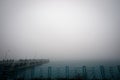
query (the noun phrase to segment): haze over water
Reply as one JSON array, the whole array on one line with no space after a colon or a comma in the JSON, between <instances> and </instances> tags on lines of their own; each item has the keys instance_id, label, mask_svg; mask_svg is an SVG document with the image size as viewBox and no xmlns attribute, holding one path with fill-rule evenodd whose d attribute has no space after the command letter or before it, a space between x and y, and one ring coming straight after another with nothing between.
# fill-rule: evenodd
<instances>
[{"instance_id":1,"label":"haze over water","mask_svg":"<svg viewBox=\"0 0 120 80\"><path fill-rule=\"evenodd\" d=\"M17 0L1 0L0 3L0 55L0 59L4 59L5 57L9 59L31 58L46 58L51 60L52 61L74 61L72 60L87 61L119 61L120 53L120 22L119 24L120 18L120 1L118 0L64 0L23 0L25 1ZM7 57L6 55L7 52Z\"/></svg>"}]
</instances>

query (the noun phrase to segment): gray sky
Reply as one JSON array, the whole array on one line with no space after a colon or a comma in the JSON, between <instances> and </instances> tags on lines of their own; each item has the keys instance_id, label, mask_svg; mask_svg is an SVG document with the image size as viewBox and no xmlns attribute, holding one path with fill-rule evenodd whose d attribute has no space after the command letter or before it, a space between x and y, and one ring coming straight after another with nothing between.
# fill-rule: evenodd
<instances>
[{"instance_id":1,"label":"gray sky","mask_svg":"<svg viewBox=\"0 0 120 80\"><path fill-rule=\"evenodd\" d=\"M48 58L52 60L115 60L119 59L120 55L120 1L118 0L0 0L0 59L6 58L5 57L5 53L7 53L7 58L12 58L16 59L23 58Z\"/></svg>"}]
</instances>

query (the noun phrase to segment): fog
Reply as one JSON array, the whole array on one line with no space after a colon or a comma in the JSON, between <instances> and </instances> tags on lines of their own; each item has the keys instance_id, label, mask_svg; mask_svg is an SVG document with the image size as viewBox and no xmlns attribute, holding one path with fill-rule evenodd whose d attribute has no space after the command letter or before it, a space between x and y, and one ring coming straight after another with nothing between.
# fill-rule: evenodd
<instances>
[{"instance_id":1,"label":"fog","mask_svg":"<svg viewBox=\"0 0 120 80\"><path fill-rule=\"evenodd\" d=\"M0 0L0 59L4 59L6 58L10 59L31 58L47 58L51 60L119 60L120 54L120 1L118 0Z\"/></svg>"}]
</instances>

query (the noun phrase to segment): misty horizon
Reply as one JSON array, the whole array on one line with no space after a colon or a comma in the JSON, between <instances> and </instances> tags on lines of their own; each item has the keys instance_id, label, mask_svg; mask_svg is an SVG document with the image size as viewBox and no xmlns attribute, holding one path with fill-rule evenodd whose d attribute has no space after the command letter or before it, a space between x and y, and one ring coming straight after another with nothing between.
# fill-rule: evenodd
<instances>
[{"instance_id":1,"label":"misty horizon","mask_svg":"<svg viewBox=\"0 0 120 80\"><path fill-rule=\"evenodd\" d=\"M28 59L33 58L37 59L40 58L45 59L49 59L54 61L59 60L77 60L90 61L88 60L102 61L106 60L107 61L113 61L111 60L119 61L120 53L120 1L118 0L101 0L97 1L93 0L73 0L75 1L69 0L71 1L64 0L58 1L60 0L34 0L23 0L25 1L17 0L19 1L11 0L1 0L0 3L0 55L0 59L5 59L5 57L9 59L22 59L26 58Z\"/></svg>"}]
</instances>

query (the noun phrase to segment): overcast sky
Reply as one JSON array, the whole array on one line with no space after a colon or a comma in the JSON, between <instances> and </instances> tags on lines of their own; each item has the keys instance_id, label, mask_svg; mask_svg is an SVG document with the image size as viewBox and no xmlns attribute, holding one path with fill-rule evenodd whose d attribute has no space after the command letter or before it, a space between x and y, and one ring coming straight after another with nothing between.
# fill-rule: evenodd
<instances>
[{"instance_id":1,"label":"overcast sky","mask_svg":"<svg viewBox=\"0 0 120 80\"><path fill-rule=\"evenodd\" d=\"M12 58L16 59L23 58L48 58L51 60L115 60L119 59L120 55L120 0L0 0L0 59L4 59L5 57L6 52L7 54L6 58Z\"/></svg>"}]
</instances>

